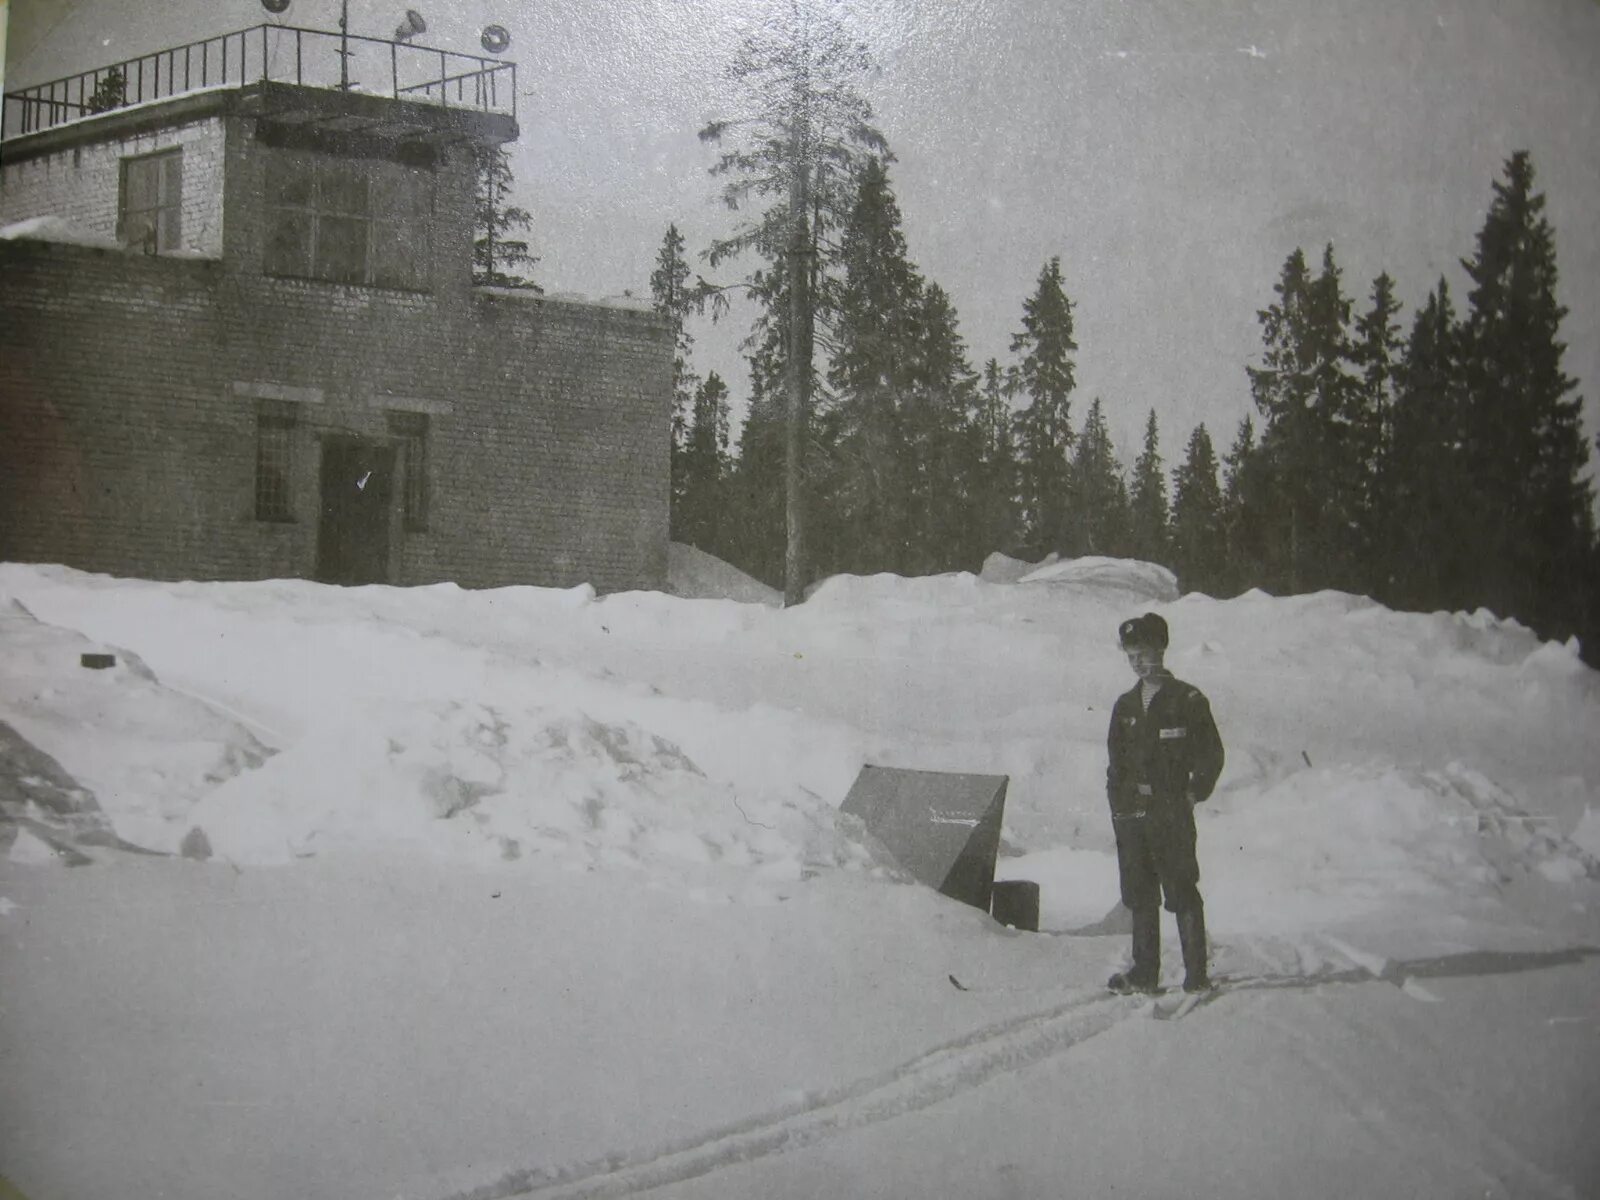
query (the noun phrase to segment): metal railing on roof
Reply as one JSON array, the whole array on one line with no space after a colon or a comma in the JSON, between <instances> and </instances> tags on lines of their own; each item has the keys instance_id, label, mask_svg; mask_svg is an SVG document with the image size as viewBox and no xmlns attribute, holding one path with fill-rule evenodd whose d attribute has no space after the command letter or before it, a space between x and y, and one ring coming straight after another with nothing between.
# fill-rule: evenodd
<instances>
[{"instance_id":1,"label":"metal railing on roof","mask_svg":"<svg viewBox=\"0 0 1600 1200\"><path fill-rule=\"evenodd\" d=\"M516 63L404 42L275 24L264 24L129 59L5 94L0 122L0 139L23 136L115 110L217 88L234 88L270 80L516 116Z\"/></svg>"}]
</instances>

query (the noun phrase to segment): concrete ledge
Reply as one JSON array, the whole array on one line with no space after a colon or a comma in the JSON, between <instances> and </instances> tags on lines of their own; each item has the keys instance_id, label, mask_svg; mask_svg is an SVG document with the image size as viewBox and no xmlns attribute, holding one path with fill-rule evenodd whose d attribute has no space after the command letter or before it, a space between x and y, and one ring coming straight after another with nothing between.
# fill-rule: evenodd
<instances>
[{"instance_id":1,"label":"concrete ledge","mask_svg":"<svg viewBox=\"0 0 1600 1200\"><path fill-rule=\"evenodd\" d=\"M372 393L367 398L367 406L373 409L398 411L434 415L449 415L455 410L452 402L432 399L379 393Z\"/></svg>"},{"instance_id":2,"label":"concrete ledge","mask_svg":"<svg viewBox=\"0 0 1600 1200\"><path fill-rule=\"evenodd\" d=\"M232 395L255 399L264 399L319 404L324 402L325 395L322 389L314 387L296 387L261 381L235 381L229 386Z\"/></svg>"}]
</instances>

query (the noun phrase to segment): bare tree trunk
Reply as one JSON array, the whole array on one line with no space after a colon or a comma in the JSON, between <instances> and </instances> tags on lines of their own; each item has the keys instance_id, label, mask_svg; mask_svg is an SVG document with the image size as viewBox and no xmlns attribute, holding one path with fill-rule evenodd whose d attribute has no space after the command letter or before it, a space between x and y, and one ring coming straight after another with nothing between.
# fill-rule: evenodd
<instances>
[{"instance_id":1,"label":"bare tree trunk","mask_svg":"<svg viewBox=\"0 0 1600 1200\"><path fill-rule=\"evenodd\" d=\"M1289 593L1294 596L1302 593L1301 582L1299 534L1300 530L1298 507L1296 502L1290 501L1290 532Z\"/></svg>"},{"instance_id":2,"label":"bare tree trunk","mask_svg":"<svg viewBox=\"0 0 1600 1200\"><path fill-rule=\"evenodd\" d=\"M805 499L804 494L804 450L808 419L811 379L812 325L808 223L810 172L803 155L807 152L802 103L798 101L791 137L793 161L790 194L791 236L788 259L790 312L786 369L787 412L785 446L786 474L786 540L784 602L787 607L803 600Z\"/></svg>"}]
</instances>

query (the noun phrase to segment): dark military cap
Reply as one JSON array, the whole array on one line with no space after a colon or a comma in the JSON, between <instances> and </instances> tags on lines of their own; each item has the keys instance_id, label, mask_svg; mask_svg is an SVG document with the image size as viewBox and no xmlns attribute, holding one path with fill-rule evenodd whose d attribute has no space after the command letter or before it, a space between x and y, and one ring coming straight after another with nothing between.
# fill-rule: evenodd
<instances>
[{"instance_id":1,"label":"dark military cap","mask_svg":"<svg viewBox=\"0 0 1600 1200\"><path fill-rule=\"evenodd\" d=\"M1154 613L1147 613L1142 616L1123 621L1119 627L1119 641L1124 650L1137 646L1165 650L1169 644L1168 626L1162 617Z\"/></svg>"}]
</instances>

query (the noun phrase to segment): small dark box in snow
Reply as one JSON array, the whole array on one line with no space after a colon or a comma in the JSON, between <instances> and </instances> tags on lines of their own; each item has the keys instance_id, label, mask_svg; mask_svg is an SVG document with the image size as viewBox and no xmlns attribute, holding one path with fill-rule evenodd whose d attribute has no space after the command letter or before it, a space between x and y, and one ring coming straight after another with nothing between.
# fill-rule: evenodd
<instances>
[{"instance_id":1,"label":"small dark box in snow","mask_svg":"<svg viewBox=\"0 0 1600 1200\"><path fill-rule=\"evenodd\" d=\"M81 665L86 668L99 670L113 668L116 664L115 655L107 653L82 653L81 658Z\"/></svg>"},{"instance_id":2,"label":"small dark box in snow","mask_svg":"<svg viewBox=\"0 0 1600 1200\"><path fill-rule=\"evenodd\" d=\"M1037 932L1039 927L1040 887L1037 882L1022 880L997 881L993 884L991 896L991 913L995 920L1001 924L1023 931Z\"/></svg>"}]
</instances>

